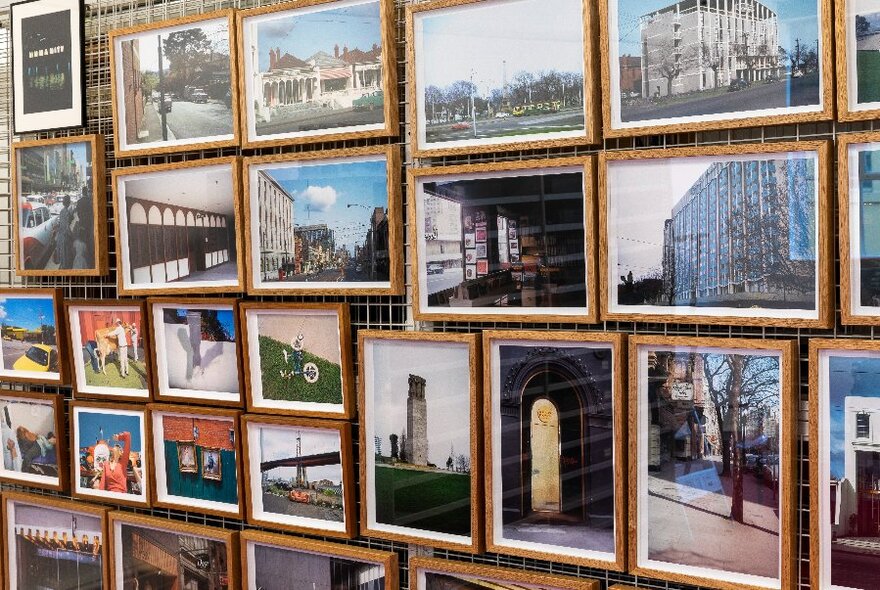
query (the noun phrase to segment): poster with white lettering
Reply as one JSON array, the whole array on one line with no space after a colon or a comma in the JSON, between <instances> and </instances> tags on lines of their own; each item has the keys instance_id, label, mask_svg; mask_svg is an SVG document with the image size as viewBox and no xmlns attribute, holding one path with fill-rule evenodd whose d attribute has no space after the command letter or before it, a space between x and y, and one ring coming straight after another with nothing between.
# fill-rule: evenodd
<instances>
[{"instance_id":1,"label":"poster with white lettering","mask_svg":"<svg viewBox=\"0 0 880 590\"><path fill-rule=\"evenodd\" d=\"M63 0L31 0L12 5L12 20L14 128L16 133L42 131L83 125L85 121L82 44L82 4Z\"/></svg>"}]
</instances>

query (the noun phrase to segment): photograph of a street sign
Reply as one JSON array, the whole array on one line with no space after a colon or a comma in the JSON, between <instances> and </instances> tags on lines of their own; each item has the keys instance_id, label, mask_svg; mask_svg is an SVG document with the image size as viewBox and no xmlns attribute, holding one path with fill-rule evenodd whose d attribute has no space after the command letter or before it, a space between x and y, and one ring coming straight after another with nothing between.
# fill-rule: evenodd
<instances>
[{"instance_id":1,"label":"photograph of a street sign","mask_svg":"<svg viewBox=\"0 0 880 590\"><path fill-rule=\"evenodd\" d=\"M462 0L451 2L443 0L407 6L410 82L412 88L411 119L414 123L413 147L417 155L436 155L500 149L515 149L527 142L530 148L593 142L598 135L592 73L591 10L578 0Z\"/></svg>"},{"instance_id":2,"label":"photograph of a street sign","mask_svg":"<svg viewBox=\"0 0 880 590\"><path fill-rule=\"evenodd\" d=\"M110 37L115 151L129 155L166 152L211 147L237 145L239 104L236 77L233 10L220 11L112 31Z\"/></svg>"},{"instance_id":3,"label":"photograph of a street sign","mask_svg":"<svg viewBox=\"0 0 880 590\"><path fill-rule=\"evenodd\" d=\"M599 4L602 12L603 70L606 92L603 108L606 135L619 136L675 131L679 132L712 128L822 120L831 118L833 65L831 60L830 3L814 0L605 0Z\"/></svg>"},{"instance_id":4,"label":"photograph of a street sign","mask_svg":"<svg viewBox=\"0 0 880 590\"><path fill-rule=\"evenodd\" d=\"M600 159L600 238L607 247L601 250L602 312L606 318L649 318L676 323L686 318L713 323L734 321L759 325L824 326L832 321L830 215L827 168L830 146L825 142L794 143L604 153ZM655 204L646 210L644 202Z\"/></svg>"},{"instance_id":5,"label":"photograph of a street sign","mask_svg":"<svg viewBox=\"0 0 880 590\"><path fill-rule=\"evenodd\" d=\"M714 588L787 588L792 582L795 551L795 452L796 436L795 359L796 343L791 340L765 340L648 336L630 337L630 474L630 571L637 574ZM693 385L693 397L674 399L673 384L684 382Z\"/></svg>"}]
</instances>

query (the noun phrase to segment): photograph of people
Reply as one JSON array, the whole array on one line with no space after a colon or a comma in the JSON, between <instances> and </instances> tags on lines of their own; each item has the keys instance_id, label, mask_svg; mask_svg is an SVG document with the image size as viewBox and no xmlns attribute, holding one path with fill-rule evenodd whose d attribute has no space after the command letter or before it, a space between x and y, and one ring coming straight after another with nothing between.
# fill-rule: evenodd
<instances>
[{"instance_id":1,"label":"photograph of people","mask_svg":"<svg viewBox=\"0 0 880 590\"><path fill-rule=\"evenodd\" d=\"M50 487L61 485L59 470L56 400L48 399L17 397L13 395L0 397L0 447L2 447L3 459L0 477Z\"/></svg>"}]
</instances>

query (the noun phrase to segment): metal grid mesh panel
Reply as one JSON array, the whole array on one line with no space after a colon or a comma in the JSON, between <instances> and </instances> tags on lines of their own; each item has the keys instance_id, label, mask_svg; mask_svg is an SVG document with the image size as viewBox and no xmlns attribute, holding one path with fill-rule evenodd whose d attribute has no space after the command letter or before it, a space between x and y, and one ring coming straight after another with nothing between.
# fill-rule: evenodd
<instances>
[{"instance_id":1,"label":"metal grid mesh panel","mask_svg":"<svg viewBox=\"0 0 880 590\"><path fill-rule=\"evenodd\" d=\"M111 272L106 277L86 278L24 279L14 276L12 252L12 207L10 187L11 89L9 10L0 11L0 199L0 286L60 286L66 299L116 299L116 267L110 175L113 168L243 154L243 150L235 148L192 151L169 155L117 158L113 150L108 32L118 28L228 8L245 9L276 2L269 0L174 0L165 2L152 0L90 0L86 8L85 49L88 116L87 127L51 135L104 134L106 142L107 212ZM415 323L412 318L412 292L410 246L405 233L405 258L406 296L394 297L300 297L264 298L268 300L344 301L350 305L352 332L361 329L425 329L472 332L487 329L516 329L609 331L638 334L738 337L767 339L796 338L799 346L801 408L799 426L798 463L800 483L798 494L798 575L800 587L809 587L808 546L808 490L806 456L807 341L809 336L874 338L874 327L844 327L839 324L839 306L833 330L809 330L711 325L608 322L587 326L546 323L531 324L460 322ZM513 151L487 155L438 158L413 162L408 145L409 127L407 120L404 17L407 0L396 0L396 35L401 123L399 137L405 167L530 159L539 160L560 156L593 154L603 150L636 149L815 139L835 139L838 134L875 129L874 122L854 124L821 123L636 138L605 141L602 146ZM443 550L433 550L434 556L524 569L596 578L607 584L620 582L647 588L679 588L685 586L613 572L495 554L471 555ZM428 548L362 537L346 543L397 552L400 562L400 588L408 589L407 560L411 555L432 553ZM130 511L201 524L237 529L252 528L238 520L163 509L124 509ZM245 151L243 155L261 155L343 148L386 143L382 140L361 140ZM62 393L69 400L73 394L69 388L43 387L45 391ZM835 294L840 284L835 272ZM2 489L24 489L5 484ZM25 138L50 137L45 133Z\"/></svg>"}]
</instances>

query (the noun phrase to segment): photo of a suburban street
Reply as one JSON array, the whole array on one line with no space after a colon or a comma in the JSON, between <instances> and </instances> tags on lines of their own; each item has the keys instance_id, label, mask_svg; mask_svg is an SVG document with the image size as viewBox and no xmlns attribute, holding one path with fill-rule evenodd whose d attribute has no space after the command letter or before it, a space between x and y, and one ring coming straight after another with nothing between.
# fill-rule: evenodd
<instances>
[{"instance_id":1,"label":"photo of a suburban street","mask_svg":"<svg viewBox=\"0 0 880 590\"><path fill-rule=\"evenodd\" d=\"M857 87L858 103L869 103L880 102L880 11L855 16Z\"/></svg>"},{"instance_id":2,"label":"photo of a suburban street","mask_svg":"<svg viewBox=\"0 0 880 590\"><path fill-rule=\"evenodd\" d=\"M583 22L581 5L563 0L524 0L513 2L466 6L457 10L416 14L419 38L417 90L425 97L418 116L426 128L423 143L429 145L478 139L527 137L532 140L546 139L583 131L585 127L583 81L584 73Z\"/></svg>"},{"instance_id":3,"label":"photo of a suburban street","mask_svg":"<svg viewBox=\"0 0 880 590\"><path fill-rule=\"evenodd\" d=\"M647 511L648 528L645 533L648 560L778 579L780 552L781 403L779 355L715 352L648 350L646 383L649 409L642 415L639 436L647 438L647 455L640 457L640 470L647 473L647 489L640 489L640 510Z\"/></svg>"},{"instance_id":4,"label":"photo of a suburban street","mask_svg":"<svg viewBox=\"0 0 880 590\"><path fill-rule=\"evenodd\" d=\"M611 304L621 311L654 307L657 314L669 307L693 308L789 310L816 310L817 236L817 163L814 155L793 153L761 158L740 157L682 158L649 161L633 160L609 163L609 193L608 239L610 244L609 279L618 285ZM649 210L639 206L648 198L654 205Z\"/></svg>"},{"instance_id":5,"label":"photo of a suburban street","mask_svg":"<svg viewBox=\"0 0 880 590\"><path fill-rule=\"evenodd\" d=\"M51 297L8 297L0 297L0 329L3 335L0 344L0 370L7 371L41 373L57 373L59 369L59 362L56 337L56 321L53 301Z\"/></svg>"},{"instance_id":6,"label":"photo of a suburban street","mask_svg":"<svg viewBox=\"0 0 880 590\"><path fill-rule=\"evenodd\" d=\"M233 120L230 66L228 22L225 17L169 31L149 31L126 38L120 41L123 92L119 108L124 111L124 126L120 131L126 144L144 148L148 144L198 139L230 139L233 135Z\"/></svg>"},{"instance_id":7,"label":"photo of a suburban street","mask_svg":"<svg viewBox=\"0 0 880 590\"><path fill-rule=\"evenodd\" d=\"M617 0L610 7L617 10L617 44L615 58L619 69L619 120L624 123L800 107L821 107L820 67L823 48L819 44L818 2L813 0Z\"/></svg>"}]
</instances>

